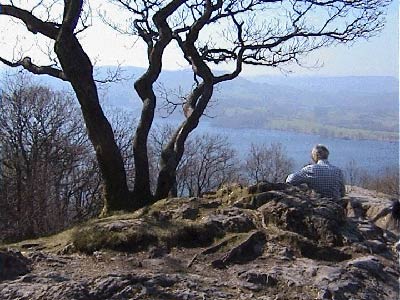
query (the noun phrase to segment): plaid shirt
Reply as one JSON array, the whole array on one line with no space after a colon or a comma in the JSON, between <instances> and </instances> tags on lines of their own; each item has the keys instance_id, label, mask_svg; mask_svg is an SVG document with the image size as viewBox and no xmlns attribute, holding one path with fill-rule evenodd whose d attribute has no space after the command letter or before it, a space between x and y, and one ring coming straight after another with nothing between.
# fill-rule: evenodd
<instances>
[{"instance_id":1,"label":"plaid shirt","mask_svg":"<svg viewBox=\"0 0 400 300\"><path fill-rule=\"evenodd\" d=\"M317 164L314 164L306 166L299 171L289 175L286 180L287 183L294 185L298 185L304 183L306 183L309 187L313 189L324 197L336 198L337 199L345 195L345 187L343 174L341 170L337 167L332 165L326 160L319 160Z\"/></svg>"}]
</instances>

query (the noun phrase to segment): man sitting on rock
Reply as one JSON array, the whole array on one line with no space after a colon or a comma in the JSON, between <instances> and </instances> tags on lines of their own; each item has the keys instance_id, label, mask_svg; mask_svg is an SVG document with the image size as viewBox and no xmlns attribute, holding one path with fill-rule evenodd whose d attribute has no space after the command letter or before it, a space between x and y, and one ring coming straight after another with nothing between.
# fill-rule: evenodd
<instances>
[{"instance_id":1,"label":"man sitting on rock","mask_svg":"<svg viewBox=\"0 0 400 300\"><path fill-rule=\"evenodd\" d=\"M305 183L312 189L319 193L321 196L335 199L339 199L345 195L345 187L343 173L338 167L331 165L328 161L329 151L324 145L318 144L312 149L311 156L314 163L306 166L297 172L290 174L287 178L285 182L294 185L299 185Z\"/></svg>"}]
</instances>

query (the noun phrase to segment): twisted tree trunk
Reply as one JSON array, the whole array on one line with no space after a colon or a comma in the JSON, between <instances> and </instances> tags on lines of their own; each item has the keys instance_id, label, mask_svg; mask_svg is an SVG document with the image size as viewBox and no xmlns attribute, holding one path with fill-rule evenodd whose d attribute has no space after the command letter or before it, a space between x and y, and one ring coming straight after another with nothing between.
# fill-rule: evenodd
<instances>
[{"instance_id":1,"label":"twisted tree trunk","mask_svg":"<svg viewBox=\"0 0 400 300\"><path fill-rule=\"evenodd\" d=\"M71 84L79 101L88 133L89 138L94 147L104 183L105 211L112 211L130 209L133 205L127 185L125 168L121 154L115 140L111 126L104 114L99 103L99 99L96 86L93 77L93 66L89 58L81 46L73 32L76 21L80 13L80 6L73 6L78 1L70 1L69 5L65 7L63 23L56 37L54 49L58 57L64 73Z\"/></svg>"},{"instance_id":2,"label":"twisted tree trunk","mask_svg":"<svg viewBox=\"0 0 400 300\"><path fill-rule=\"evenodd\" d=\"M176 183L176 170L184 152L184 145L186 140L190 133L198 126L200 118L203 114L206 107L213 93L213 80L210 72L207 80L202 83L191 93L189 103L192 103L194 108L191 113L176 131L163 151L162 150L160 161L160 170L157 183L157 187L155 197L158 200L168 197L173 190Z\"/></svg>"},{"instance_id":3,"label":"twisted tree trunk","mask_svg":"<svg viewBox=\"0 0 400 300\"><path fill-rule=\"evenodd\" d=\"M143 103L142 112L141 117L136 132L133 145L135 166L135 180L134 195L139 207L153 202L154 198L151 192L150 185L148 151L147 144L149 132L154 118L154 112L156 105L156 97L153 90L153 85L161 73L162 67L162 58L165 49L172 39L172 32L167 22L167 18L180 6L186 1L183 0L174 0L161 9L154 15L153 20L158 30L159 37L155 43L151 34L142 30L139 26L138 31L143 39L148 44L148 56L149 66L146 72L135 83L135 88Z\"/></svg>"}]
</instances>

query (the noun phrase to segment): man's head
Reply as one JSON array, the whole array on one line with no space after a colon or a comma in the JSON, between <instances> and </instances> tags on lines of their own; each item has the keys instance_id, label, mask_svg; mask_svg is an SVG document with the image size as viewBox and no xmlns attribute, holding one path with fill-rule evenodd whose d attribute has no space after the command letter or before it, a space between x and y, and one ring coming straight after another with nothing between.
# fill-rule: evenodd
<instances>
[{"instance_id":1,"label":"man's head","mask_svg":"<svg viewBox=\"0 0 400 300\"><path fill-rule=\"evenodd\" d=\"M328 159L329 153L328 149L323 145L321 144L319 144L313 147L311 154L312 159L315 163L318 162L320 160Z\"/></svg>"}]
</instances>

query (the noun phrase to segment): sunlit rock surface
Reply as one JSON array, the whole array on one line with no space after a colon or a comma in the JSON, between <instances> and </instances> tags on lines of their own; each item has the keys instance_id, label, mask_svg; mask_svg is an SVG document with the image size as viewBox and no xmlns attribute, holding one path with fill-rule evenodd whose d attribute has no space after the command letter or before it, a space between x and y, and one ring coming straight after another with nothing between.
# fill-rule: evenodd
<instances>
[{"instance_id":1,"label":"sunlit rock surface","mask_svg":"<svg viewBox=\"0 0 400 300\"><path fill-rule=\"evenodd\" d=\"M399 268L396 253L393 248L398 232L389 215L391 201L389 197L355 187L341 203L322 198L303 187L293 187L282 184L265 183L250 187L233 186L205 195L201 198L176 198L163 200L150 207L131 214L125 214L92 221L57 238L49 238L5 246L0 253L0 299L160 299L272 299L370 299L399 299L398 288ZM9 246L22 252L11 251Z\"/></svg>"}]
</instances>

